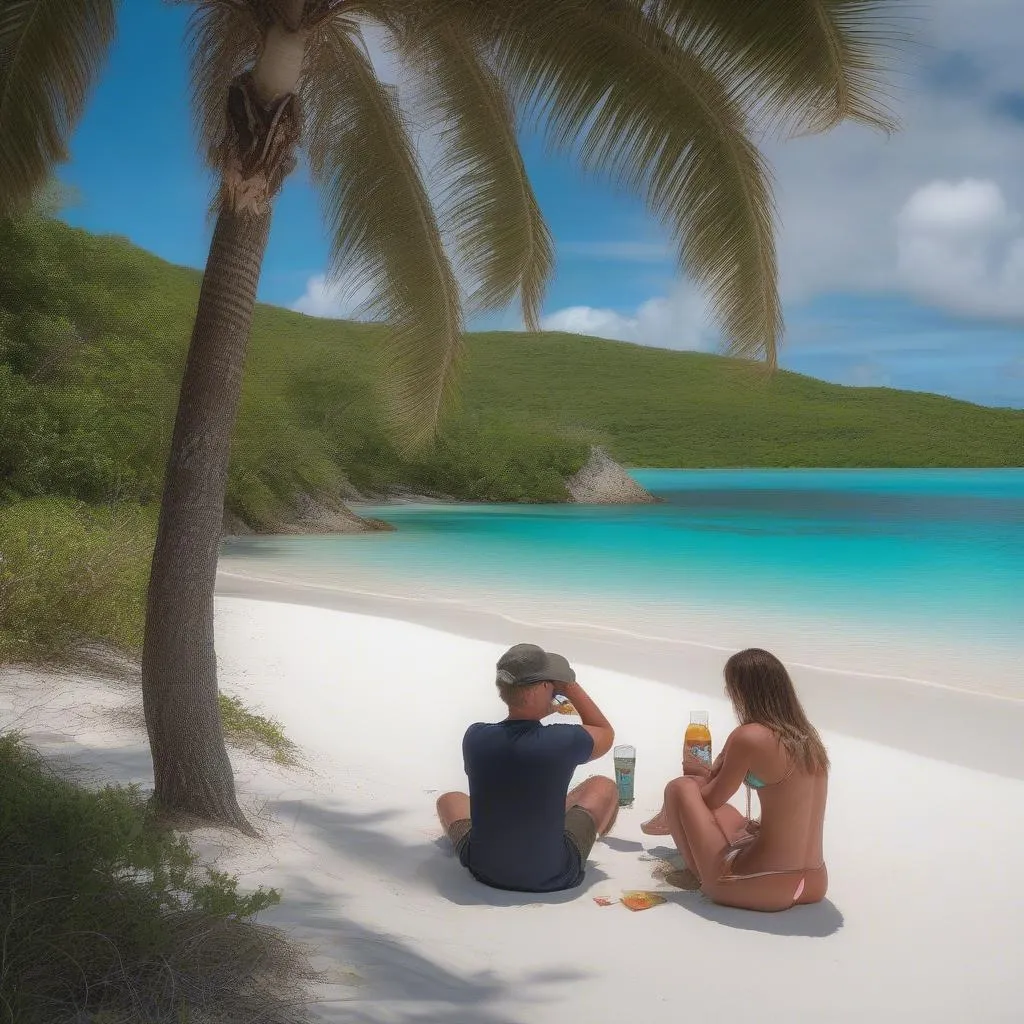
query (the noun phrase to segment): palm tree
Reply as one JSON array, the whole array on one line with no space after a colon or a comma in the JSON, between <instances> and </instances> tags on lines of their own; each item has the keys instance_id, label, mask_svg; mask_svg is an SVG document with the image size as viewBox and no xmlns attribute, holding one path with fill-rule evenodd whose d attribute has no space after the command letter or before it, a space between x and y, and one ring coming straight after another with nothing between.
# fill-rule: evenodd
<instances>
[{"instance_id":1,"label":"palm tree","mask_svg":"<svg viewBox=\"0 0 1024 1024\"><path fill-rule=\"evenodd\" d=\"M886 47L899 37L886 15L890 0L172 0L195 4L190 29L194 101L204 153L219 182L214 208L216 222L183 379L151 572L143 663L143 691L159 807L250 830L238 805L218 712L213 627L213 595L231 441L256 295L274 199L303 148L332 234L333 277L373 289L364 311L391 324L387 399L407 445L426 444L453 396L465 311L483 312L520 300L526 325L535 329L553 262L552 245L518 150L517 129L524 119L536 125L552 148L572 154L583 168L642 198L675 243L680 269L706 288L732 353L774 365L781 330L770 181L752 133L773 121L791 130L823 131L849 118L887 131L892 124L881 102ZM443 148L441 203L434 207L393 88L377 78L361 34L367 24L379 25L417 84L423 122ZM23 190L39 162L59 149L35 144L25 124L44 115L4 121L0 91L0 130L25 136ZM77 104L86 75L63 79L59 65L24 68ZM82 0L6 1L3 11L72 8ZM101 48L85 46L82 25L69 17L65 28L81 37L68 48L93 60ZM17 19L0 14L0 43Z\"/></svg>"}]
</instances>

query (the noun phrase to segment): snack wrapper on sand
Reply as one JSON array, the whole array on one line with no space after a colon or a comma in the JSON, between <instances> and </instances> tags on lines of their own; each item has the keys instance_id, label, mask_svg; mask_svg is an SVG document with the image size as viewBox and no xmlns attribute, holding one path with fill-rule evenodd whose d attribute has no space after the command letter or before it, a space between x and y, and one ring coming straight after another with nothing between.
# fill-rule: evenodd
<instances>
[{"instance_id":1,"label":"snack wrapper on sand","mask_svg":"<svg viewBox=\"0 0 1024 1024\"><path fill-rule=\"evenodd\" d=\"M623 893L621 903L632 911L638 911L645 910L666 902L665 898L653 892L641 891L628 891Z\"/></svg>"}]
</instances>

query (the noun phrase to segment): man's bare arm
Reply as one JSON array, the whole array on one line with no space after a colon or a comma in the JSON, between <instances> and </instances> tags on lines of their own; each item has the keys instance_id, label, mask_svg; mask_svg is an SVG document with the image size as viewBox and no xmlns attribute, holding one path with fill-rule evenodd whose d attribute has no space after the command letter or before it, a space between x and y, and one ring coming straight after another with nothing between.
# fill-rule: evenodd
<instances>
[{"instance_id":1,"label":"man's bare arm","mask_svg":"<svg viewBox=\"0 0 1024 1024\"><path fill-rule=\"evenodd\" d=\"M582 725L593 738L594 744L591 761L604 756L611 748L614 741L614 732L613 728L592 698L588 695L579 682L561 685L558 690L567 697L576 709L582 721Z\"/></svg>"}]
</instances>

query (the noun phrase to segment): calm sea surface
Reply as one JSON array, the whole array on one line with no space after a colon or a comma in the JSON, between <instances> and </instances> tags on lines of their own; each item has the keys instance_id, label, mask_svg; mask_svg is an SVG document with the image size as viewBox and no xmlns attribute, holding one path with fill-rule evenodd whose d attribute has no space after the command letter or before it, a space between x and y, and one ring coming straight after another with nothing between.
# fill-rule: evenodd
<instances>
[{"instance_id":1,"label":"calm sea surface","mask_svg":"<svg viewBox=\"0 0 1024 1024\"><path fill-rule=\"evenodd\" d=\"M486 610L521 623L566 624L642 642L646 638L725 647L772 646L784 656L827 667L877 674L895 674L972 689L1024 697L1024 470L819 471L648 470L633 473L663 504L625 507L439 505L391 505L359 510L395 524L397 532L335 537L239 538L225 542L221 566L229 571L303 579L320 585Z\"/></svg>"}]
</instances>

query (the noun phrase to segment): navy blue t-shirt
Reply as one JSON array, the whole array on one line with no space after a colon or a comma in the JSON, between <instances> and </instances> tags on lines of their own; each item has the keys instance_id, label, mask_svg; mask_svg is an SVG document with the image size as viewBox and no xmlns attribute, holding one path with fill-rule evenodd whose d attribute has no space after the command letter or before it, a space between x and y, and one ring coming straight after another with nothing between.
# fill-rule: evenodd
<instances>
[{"instance_id":1,"label":"navy blue t-shirt","mask_svg":"<svg viewBox=\"0 0 1024 1024\"><path fill-rule=\"evenodd\" d=\"M576 767L588 761L593 753L593 738L579 725L557 724L546 726L537 721L514 720L493 724L478 723L469 727L463 739L464 766L469 780L472 823L468 846L463 855L464 862L476 879L497 888L519 891L548 892L571 888L582 883L584 866L565 832L565 803L569 785Z\"/></svg>"}]
</instances>

